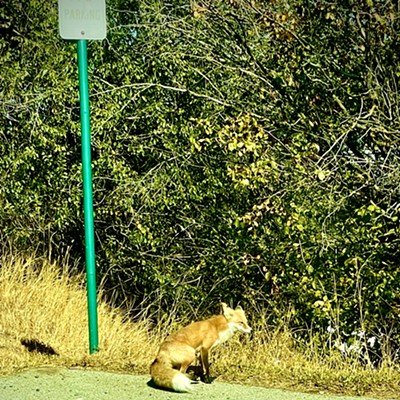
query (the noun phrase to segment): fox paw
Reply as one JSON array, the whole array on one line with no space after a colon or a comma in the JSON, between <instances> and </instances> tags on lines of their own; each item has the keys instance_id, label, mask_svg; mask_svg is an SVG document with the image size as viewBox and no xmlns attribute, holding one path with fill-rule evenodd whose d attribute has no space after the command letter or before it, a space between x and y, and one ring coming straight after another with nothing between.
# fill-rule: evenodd
<instances>
[{"instance_id":1,"label":"fox paw","mask_svg":"<svg viewBox=\"0 0 400 400\"><path fill-rule=\"evenodd\" d=\"M202 375L204 376L199 377L202 382L207 384L211 384L216 378L206 375Z\"/></svg>"}]
</instances>

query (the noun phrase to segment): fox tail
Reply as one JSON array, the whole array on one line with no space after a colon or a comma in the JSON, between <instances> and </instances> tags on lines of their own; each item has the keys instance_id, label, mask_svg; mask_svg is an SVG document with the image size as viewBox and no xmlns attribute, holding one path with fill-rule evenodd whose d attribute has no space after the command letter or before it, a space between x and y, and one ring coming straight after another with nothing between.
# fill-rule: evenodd
<instances>
[{"instance_id":1,"label":"fox tail","mask_svg":"<svg viewBox=\"0 0 400 400\"><path fill-rule=\"evenodd\" d=\"M192 388L191 384L192 382L186 375L174 369L169 365L162 360L156 359L151 366L150 372L153 380L156 385L160 387L172 390L178 392L190 392Z\"/></svg>"}]
</instances>

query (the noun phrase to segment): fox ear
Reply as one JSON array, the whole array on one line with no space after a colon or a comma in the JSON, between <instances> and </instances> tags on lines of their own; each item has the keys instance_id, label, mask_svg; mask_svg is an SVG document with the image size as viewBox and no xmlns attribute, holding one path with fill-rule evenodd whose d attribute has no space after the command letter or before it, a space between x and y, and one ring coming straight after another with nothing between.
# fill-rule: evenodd
<instances>
[{"instance_id":1,"label":"fox ear","mask_svg":"<svg viewBox=\"0 0 400 400\"><path fill-rule=\"evenodd\" d=\"M228 318L230 318L232 316L233 310L225 303L221 303L221 304L223 311L223 315Z\"/></svg>"},{"instance_id":2,"label":"fox ear","mask_svg":"<svg viewBox=\"0 0 400 400\"><path fill-rule=\"evenodd\" d=\"M239 305L236 307L236 310L243 311L242 307Z\"/></svg>"}]
</instances>

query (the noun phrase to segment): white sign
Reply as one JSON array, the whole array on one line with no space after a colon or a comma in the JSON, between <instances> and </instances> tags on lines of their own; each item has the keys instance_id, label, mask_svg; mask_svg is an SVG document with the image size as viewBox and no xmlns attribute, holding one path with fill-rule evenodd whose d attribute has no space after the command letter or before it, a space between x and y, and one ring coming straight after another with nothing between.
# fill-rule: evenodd
<instances>
[{"instance_id":1,"label":"white sign","mask_svg":"<svg viewBox=\"0 0 400 400\"><path fill-rule=\"evenodd\" d=\"M64 39L81 40L79 39L96 40L100 40L106 38L106 13L105 0L58 0L59 18L59 26L60 36Z\"/></svg>"}]
</instances>

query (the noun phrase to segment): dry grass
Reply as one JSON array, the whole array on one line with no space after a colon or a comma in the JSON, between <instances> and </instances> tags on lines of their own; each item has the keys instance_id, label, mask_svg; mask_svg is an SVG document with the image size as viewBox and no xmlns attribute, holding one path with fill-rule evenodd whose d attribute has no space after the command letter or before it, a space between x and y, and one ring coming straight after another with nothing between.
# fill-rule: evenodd
<instances>
[{"instance_id":1,"label":"dry grass","mask_svg":"<svg viewBox=\"0 0 400 400\"><path fill-rule=\"evenodd\" d=\"M222 378L230 381L246 383L254 385L310 392L368 396L395 399L400 399L400 372L394 368L384 367L377 369L364 367L355 361L345 361L335 354L331 356L319 357L307 355L297 350L290 332L266 332L257 326L251 338L237 337L222 348L218 349L215 355L217 372Z\"/></svg>"},{"instance_id":2,"label":"dry grass","mask_svg":"<svg viewBox=\"0 0 400 400\"><path fill-rule=\"evenodd\" d=\"M107 370L120 370L133 373L146 373L165 331L165 325L150 332L145 323L133 323L125 319L121 311L110 307L100 298L98 308L100 351L93 355L88 355L88 338L86 294L83 275L73 274L67 267L49 263L46 259L6 255L0 259L0 373L4 374L25 368L41 366L79 366ZM258 326L254 326L251 336L237 335L228 343L217 349L212 355L212 373L220 379L228 381L305 391L376 396L400 399L400 372L393 367L383 367L379 369L367 369L354 362L345 362L339 357L320 357L314 350L307 354L296 349L290 332L284 329L272 332L265 329L266 324L259 320ZM38 351L30 351L26 345L30 341L44 344ZM48 355L52 350L58 355Z\"/></svg>"},{"instance_id":3,"label":"dry grass","mask_svg":"<svg viewBox=\"0 0 400 400\"><path fill-rule=\"evenodd\" d=\"M110 308L100 299L98 307L98 320L100 336L99 342L100 350L98 354L88 355L88 334L86 292L84 288L82 275L73 276L66 266L60 267L40 258L13 257L8 255L2 257L0 271L0 371L5 373L18 369L42 365L88 366L102 368L131 370L139 373L147 372L150 361L156 349L155 342L148 333L145 324L135 324L125 320L119 310ZM20 343L24 341L35 341L48 346L40 351L29 351L27 347ZM58 355L49 356L45 353L53 349Z\"/></svg>"}]
</instances>

